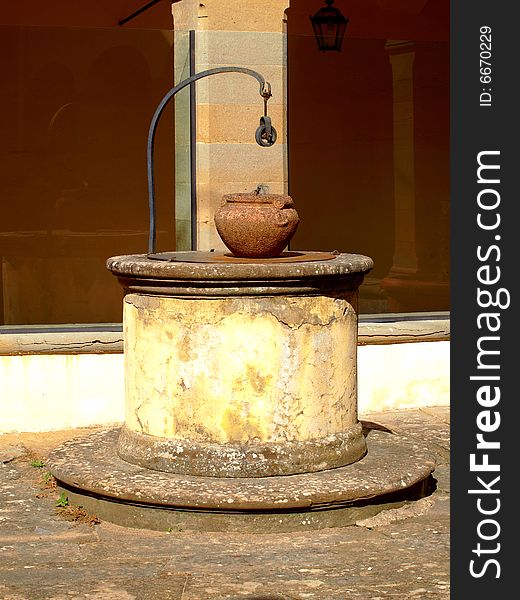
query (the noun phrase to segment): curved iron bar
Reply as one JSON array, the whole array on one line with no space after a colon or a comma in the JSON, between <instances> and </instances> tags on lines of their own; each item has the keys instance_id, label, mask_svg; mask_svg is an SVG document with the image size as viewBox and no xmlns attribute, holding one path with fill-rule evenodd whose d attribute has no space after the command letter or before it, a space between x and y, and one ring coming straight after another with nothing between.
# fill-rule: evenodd
<instances>
[{"instance_id":1,"label":"curved iron bar","mask_svg":"<svg viewBox=\"0 0 520 600\"><path fill-rule=\"evenodd\" d=\"M192 83L200 79L211 75L228 72L244 73L253 77L259 82L260 86L259 92L265 103L271 96L271 87L261 74L253 70L241 67L228 66L230 67L220 67L207 70L198 73L184 80L175 86L168 92L164 96L157 107L152 119L149 130L147 146L147 168L150 222L149 231L149 235L148 254L154 254L156 247L156 222L155 199L155 187L153 162L154 158L154 144L157 125L160 117L169 100L181 90Z\"/></svg>"}]
</instances>

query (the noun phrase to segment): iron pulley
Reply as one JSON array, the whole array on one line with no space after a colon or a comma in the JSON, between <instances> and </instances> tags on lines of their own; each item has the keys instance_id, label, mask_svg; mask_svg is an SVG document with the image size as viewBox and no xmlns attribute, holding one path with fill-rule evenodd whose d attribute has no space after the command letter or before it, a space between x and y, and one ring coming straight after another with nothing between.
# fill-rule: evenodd
<instances>
[{"instance_id":1,"label":"iron pulley","mask_svg":"<svg viewBox=\"0 0 520 600\"><path fill-rule=\"evenodd\" d=\"M268 116L262 116L260 119L260 124L256 131L255 136L256 141L260 146L265 147L270 147L275 143L277 138L277 134L276 129L272 126L271 122L271 118Z\"/></svg>"}]
</instances>

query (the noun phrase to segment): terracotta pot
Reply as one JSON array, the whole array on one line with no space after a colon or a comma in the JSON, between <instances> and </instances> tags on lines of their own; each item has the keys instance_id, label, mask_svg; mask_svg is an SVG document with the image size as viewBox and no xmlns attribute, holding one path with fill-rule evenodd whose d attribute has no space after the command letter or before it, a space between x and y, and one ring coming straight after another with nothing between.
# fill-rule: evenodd
<instances>
[{"instance_id":1,"label":"terracotta pot","mask_svg":"<svg viewBox=\"0 0 520 600\"><path fill-rule=\"evenodd\" d=\"M280 255L296 231L299 221L298 215L291 197L286 195L264 194L254 192L250 193L224 195L221 207L216 211L214 219L217 230L223 242L234 256L248 258L272 258Z\"/></svg>"}]
</instances>

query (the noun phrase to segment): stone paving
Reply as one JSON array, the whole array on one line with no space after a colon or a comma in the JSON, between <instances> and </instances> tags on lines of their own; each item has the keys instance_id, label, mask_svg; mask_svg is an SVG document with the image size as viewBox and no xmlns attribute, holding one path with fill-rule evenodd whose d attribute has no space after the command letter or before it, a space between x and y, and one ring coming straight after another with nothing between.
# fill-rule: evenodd
<instances>
[{"instance_id":1,"label":"stone paving","mask_svg":"<svg viewBox=\"0 0 520 600\"><path fill-rule=\"evenodd\" d=\"M105 522L98 522L76 509L55 507L58 496L46 474L45 459L49 451L66 439L90 433L93 429L34 434L5 434L0 437L0 600L283 600L363 600L410 599L447 600L449 596L449 408L395 411L360 416L396 431L415 433L428 442L438 461L434 475L438 487L432 495L398 509L386 511L350 527L303 532L271 534L160 532L124 528Z\"/></svg>"}]
</instances>

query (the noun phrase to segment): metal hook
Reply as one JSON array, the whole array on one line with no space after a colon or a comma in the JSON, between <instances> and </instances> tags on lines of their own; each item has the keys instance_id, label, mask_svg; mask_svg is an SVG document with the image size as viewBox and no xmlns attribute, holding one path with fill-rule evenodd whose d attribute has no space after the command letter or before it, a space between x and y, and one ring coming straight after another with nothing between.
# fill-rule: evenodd
<instances>
[{"instance_id":1,"label":"metal hook","mask_svg":"<svg viewBox=\"0 0 520 600\"><path fill-rule=\"evenodd\" d=\"M271 86L262 75L253 70L242 67L228 66L211 69L197 73L182 81L171 89L161 100L153 116L149 130L147 146L147 162L149 209L150 218L148 251L149 255L155 253L156 244L155 203L154 160L154 144L156 128L160 117L165 107L172 97L176 95L180 90L202 78L217 74L229 72L242 73L254 77L260 84L259 94L264 98L264 114L255 135L255 139L260 146L267 147L272 146L276 140L276 130L271 127L270 119L267 115L267 102L271 95ZM270 132L265 131L267 126ZM268 125L263 120L268 120Z\"/></svg>"}]
</instances>

